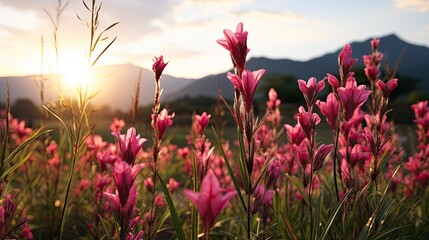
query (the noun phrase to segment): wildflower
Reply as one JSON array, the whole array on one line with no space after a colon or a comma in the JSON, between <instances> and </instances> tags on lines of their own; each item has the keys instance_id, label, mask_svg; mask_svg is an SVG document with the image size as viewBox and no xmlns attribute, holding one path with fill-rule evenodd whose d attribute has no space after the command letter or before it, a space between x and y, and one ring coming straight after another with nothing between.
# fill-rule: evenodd
<instances>
[{"instance_id":1,"label":"wildflower","mask_svg":"<svg viewBox=\"0 0 429 240\"><path fill-rule=\"evenodd\" d=\"M173 119L175 115L175 113L173 113L170 115L168 115L168 111L164 108L158 115L155 124L154 114L150 115L152 116L152 123L151 121L152 128L156 129L158 132L158 137L159 141L163 136L166 129L173 124Z\"/></svg>"},{"instance_id":2,"label":"wildflower","mask_svg":"<svg viewBox=\"0 0 429 240\"><path fill-rule=\"evenodd\" d=\"M320 145L315 154L314 159L313 172L315 172L321 169L323 165L323 163L327 155L331 152L333 148L333 144L329 144L327 145L323 144L321 145Z\"/></svg>"},{"instance_id":3,"label":"wildflower","mask_svg":"<svg viewBox=\"0 0 429 240\"><path fill-rule=\"evenodd\" d=\"M184 194L196 207L200 213L201 219L203 225L204 233L208 234L211 229L214 225L217 217L220 213L227 205L229 203L229 199L233 198L237 193L234 191L228 191L223 197L221 193L225 190L220 187L219 181L212 171L209 171L202 181L200 192L194 192L188 189L184 190Z\"/></svg>"},{"instance_id":4,"label":"wildflower","mask_svg":"<svg viewBox=\"0 0 429 240\"><path fill-rule=\"evenodd\" d=\"M301 126L298 124L293 127L292 126L288 124L284 124L285 130L286 128L286 133L290 144L293 145L300 145L302 142L306 137L306 136Z\"/></svg>"},{"instance_id":5,"label":"wildflower","mask_svg":"<svg viewBox=\"0 0 429 240\"><path fill-rule=\"evenodd\" d=\"M308 112L303 108L305 107L300 106L299 108L299 112L297 115L297 119L299 124L302 128L307 138L310 139L310 135L311 136L313 131L315 131L315 127L320 121L320 117L315 113Z\"/></svg>"},{"instance_id":6,"label":"wildflower","mask_svg":"<svg viewBox=\"0 0 429 240\"><path fill-rule=\"evenodd\" d=\"M166 63L164 62L162 54L159 58L157 57L155 57L154 63L152 67L152 69L155 74L155 78L156 82L158 82L160 78L165 67L167 66L168 62Z\"/></svg>"},{"instance_id":7,"label":"wildflower","mask_svg":"<svg viewBox=\"0 0 429 240\"><path fill-rule=\"evenodd\" d=\"M168 188L170 192L174 192L180 185L181 184L174 179L175 178L170 178L168 184L167 183L167 188Z\"/></svg>"},{"instance_id":8,"label":"wildflower","mask_svg":"<svg viewBox=\"0 0 429 240\"><path fill-rule=\"evenodd\" d=\"M325 84L323 80L318 83L317 84L317 79L314 77L312 77L308 80L307 84L304 80L299 79L298 82L299 87L304 96L308 108L310 109L311 107L316 101L318 93L322 91L325 86Z\"/></svg>"},{"instance_id":9,"label":"wildflower","mask_svg":"<svg viewBox=\"0 0 429 240\"><path fill-rule=\"evenodd\" d=\"M363 58L365 69L364 70L367 77L373 84L377 81L380 74L380 67L383 56L383 54L377 51L377 50L380 40L374 38L371 42L372 51L372 55L364 55Z\"/></svg>"},{"instance_id":10,"label":"wildflower","mask_svg":"<svg viewBox=\"0 0 429 240\"><path fill-rule=\"evenodd\" d=\"M330 84L334 91L336 91L340 86L339 80L333 75L328 73L327 74L326 78L327 78L329 84Z\"/></svg>"},{"instance_id":11,"label":"wildflower","mask_svg":"<svg viewBox=\"0 0 429 240\"><path fill-rule=\"evenodd\" d=\"M16 142L14 143L18 145L25 141L29 137L32 132L32 129L28 127L26 127L26 122L24 121L19 121L19 120L15 118L10 121L10 126L9 124L10 130L10 137Z\"/></svg>"},{"instance_id":12,"label":"wildflower","mask_svg":"<svg viewBox=\"0 0 429 240\"><path fill-rule=\"evenodd\" d=\"M235 74L230 73L228 72L227 76L235 87L239 90L243 97L246 112L249 113L252 107L253 100L257 85L259 81L266 71L263 69L251 72L251 71L246 69L242 73L241 77Z\"/></svg>"},{"instance_id":13,"label":"wildflower","mask_svg":"<svg viewBox=\"0 0 429 240\"><path fill-rule=\"evenodd\" d=\"M120 162L115 162L113 170L113 177L116 184L117 190L119 193L119 198L122 206L124 206L128 200L129 196L130 190L138 173L144 166L144 164L136 164L136 165L132 167L127 163L123 161L118 161Z\"/></svg>"},{"instance_id":14,"label":"wildflower","mask_svg":"<svg viewBox=\"0 0 429 240\"><path fill-rule=\"evenodd\" d=\"M421 101L415 104L412 104L411 107L414 112L415 116L416 119L424 117L424 116L428 111L429 113L428 101Z\"/></svg>"},{"instance_id":15,"label":"wildflower","mask_svg":"<svg viewBox=\"0 0 429 240\"><path fill-rule=\"evenodd\" d=\"M270 165L267 170L267 179L268 177L267 183L267 187L270 187L276 180L280 175L281 173L281 164L279 160L274 160Z\"/></svg>"},{"instance_id":16,"label":"wildflower","mask_svg":"<svg viewBox=\"0 0 429 240\"><path fill-rule=\"evenodd\" d=\"M165 206L165 203L162 195L156 195L154 202L156 206L160 207L161 208Z\"/></svg>"},{"instance_id":17,"label":"wildflower","mask_svg":"<svg viewBox=\"0 0 429 240\"><path fill-rule=\"evenodd\" d=\"M129 226L128 224L132 218L133 214L134 206L136 202L136 201L137 192L135 184L130 188L127 200L125 203L122 203L120 199L118 190L116 190L116 194L115 194L104 192L104 196L109 204L111 208L114 212L118 220L118 222L123 224L124 225L120 227L124 227Z\"/></svg>"},{"instance_id":18,"label":"wildflower","mask_svg":"<svg viewBox=\"0 0 429 240\"><path fill-rule=\"evenodd\" d=\"M144 180L144 184L148 191L152 193L154 193L154 183L152 178L147 178Z\"/></svg>"},{"instance_id":19,"label":"wildflower","mask_svg":"<svg viewBox=\"0 0 429 240\"><path fill-rule=\"evenodd\" d=\"M382 92L383 96L383 98L387 99L391 92L397 87L398 83L398 82L397 78L395 78L390 80L386 83L385 83L381 80L378 81L377 84L378 89Z\"/></svg>"},{"instance_id":20,"label":"wildflower","mask_svg":"<svg viewBox=\"0 0 429 240\"><path fill-rule=\"evenodd\" d=\"M370 43L372 47L372 51L375 52L377 50L380 40L376 38L373 38Z\"/></svg>"},{"instance_id":21,"label":"wildflower","mask_svg":"<svg viewBox=\"0 0 429 240\"><path fill-rule=\"evenodd\" d=\"M200 115L195 115L195 119L196 121L194 126L194 130L199 134L203 134L208 125L209 124L211 115L210 115L205 112L204 112Z\"/></svg>"},{"instance_id":22,"label":"wildflower","mask_svg":"<svg viewBox=\"0 0 429 240\"><path fill-rule=\"evenodd\" d=\"M334 94L335 93L330 93L327 97L326 102L323 102L319 100L316 101L316 104L319 108L321 112L326 118L326 120L331 128L332 129L336 129L336 125L338 118L339 103L338 102Z\"/></svg>"},{"instance_id":23,"label":"wildflower","mask_svg":"<svg viewBox=\"0 0 429 240\"><path fill-rule=\"evenodd\" d=\"M127 134L120 134L120 132L112 132L112 135L116 137L118 141L122 159L124 161L131 165L133 165L136 157L139 152L140 152L142 144L147 141L145 138L140 138L140 135L136 135L136 129L134 127L127 129Z\"/></svg>"},{"instance_id":24,"label":"wildflower","mask_svg":"<svg viewBox=\"0 0 429 240\"><path fill-rule=\"evenodd\" d=\"M281 102L278 98L278 95L276 91L272 88L269 90L268 97L269 99L266 104L269 109L273 111L277 108L278 108Z\"/></svg>"},{"instance_id":25,"label":"wildflower","mask_svg":"<svg viewBox=\"0 0 429 240\"><path fill-rule=\"evenodd\" d=\"M243 23L239 23L236 28L236 32L234 33L230 30L226 28L223 32L226 39L217 39L217 43L224 47L224 48L230 52L231 59L233 63L234 68L236 68L239 75L245 68L246 57L248 52L251 50L247 48L247 38L248 32L243 30Z\"/></svg>"},{"instance_id":26,"label":"wildflower","mask_svg":"<svg viewBox=\"0 0 429 240\"><path fill-rule=\"evenodd\" d=\"M252 195L255 199L252 210L252 214L256 214L261 206L266 204L270 202L275 192L273 190L269 190L265 188L267 187L260 185L258 185Z\"/></svg>"},{"instance_id":27,"label":"wildflower","mask_svg":"<svg viewBox=\"0 0 429 240\"><path fill-rule=\"evenodd\" d=\"M111 123L109 127L112 132L120 132L125 125L125 121L122 119L120 119L114 118L112 123Z\"/></svg>"},{"instance_id":28,"label":"wildflower","mask_svg":"<svg viewBox=\"0 0 429 240\"><path fill-rule=\"evenodd\" d=\"M351 57L352 53L352 49L350 44L346 44L345 46L340 53L338 57L338 64L340 67L341 80L342 79L346 79L349 75L350 71L353 66L357 61L357 59Z\"/></svg>"},{"instance_id":29,"label":"wildflower","mask_svg":"<svg viewBox=\"0 0 429 240\"><path fill-rule=\"evenodd\" d=\"M366 86L364 85L357 86L356 81L353 77L349 77L347 81L346 87L342 87L338 88L338 94L345 112L345 119L346 121L350 119L353 115L356 109L357 109L364 104L367 100L371 92L370 90L366 90Z\"/></svg>"},{"instance_id":30,"label":"wildflower","mask_svg":"<svg viewBox=\"0 0 429 240\"><path fill-rule=\"evenodd\" d=\"M90 135L86 140L86 144L89 150L98 151L104 148L107 144L107 142L104 142L101 136L99 135Z\"/></svg>"}]
</instances>

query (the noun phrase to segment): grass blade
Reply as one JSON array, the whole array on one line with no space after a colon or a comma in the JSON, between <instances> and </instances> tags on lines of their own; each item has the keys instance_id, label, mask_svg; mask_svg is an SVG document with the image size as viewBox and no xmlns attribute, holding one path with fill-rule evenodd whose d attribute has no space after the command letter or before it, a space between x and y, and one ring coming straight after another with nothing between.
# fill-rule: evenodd
<instances>
[{"instance_id":1,"label":"grass blade","mask_svg":"<svg viewBox=\"0 0 429 240\"><path fill-rule=\"evenodd\" d=\"M179 240L186 240L186 238L182 227L181 222L176 210L175 206L168 189L165 183L157 171L156 173L158 178L161 186L162 188L168 204L169 206L170 213L172 218L174 227L176 231L176 234Z\"/></svg>"},{"instance_id":2,"label":"grass blade","mask_svg":"<svg viewBox=\"0 0 429 240\"><path fill-rule=\"evenodd\" d=\"M107 229L107 227L103 218L99 215L98 215L104 231L105 233L105 235L108 240L112 240L109 232Z\"/></svg>"},{"instance_id":3,"label":"grass blade","mask_svg":"<svg viewBox=\"0 0 429 240\"><path fill-rule=\"evenodd\" d=\"M324 240L328 233L330 228L331 227L333 222L341 207L349 195L350 195L351 191L350 191L345 194L345 195L338 204L335 210L331 216L328 221L328 223L322 236L322 237L319 239Z\"/></svg>"},{"instance_id":4,"label":"grass blade","mask_svg":"<svg viewBox=\"0 0 429 240\"><path fill-rule=\"evenodd\" d=\"M229 163L229 161L223 149L222 145L218 136L214 128L212 126L212 130L214 134L215 138L216 141L219 147L224 159L226 165L231 178L233 182L235 188L242 204L242 206L245 212L247 212L247 208L243 197L239 186L234 174L234 173Z\"/></svg>"}]
</instances>

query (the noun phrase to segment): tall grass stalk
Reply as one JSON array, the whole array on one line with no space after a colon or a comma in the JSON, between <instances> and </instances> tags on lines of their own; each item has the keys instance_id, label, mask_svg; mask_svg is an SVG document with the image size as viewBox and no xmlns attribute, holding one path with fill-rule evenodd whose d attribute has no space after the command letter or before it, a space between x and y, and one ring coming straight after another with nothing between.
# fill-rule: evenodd
<instances>
[{"instance_id":1,"label":"tall grass stalk","mask_svg":"<svg viewBox=\"0 0 429 240\"><path fill-rule=\"evenodd\" d=\"M89 91L88 82L85 80L83 84L78 86L76 90L77 94L77 102L74 102L72 95L68 98L64 97L60 92L60 99L61 106L71 114L71 118L68 124L62 120L60 116L49 110L62 124L67 134L70 157L68 162L70 163L64 200L59 223L59 227L57 230L57 235L59 239L63 239L65 225L69 211L70 191L72 187L76 168L76 161L78 161L83 153L85 142L92 132L95 125L90 123L90 116L93 110L89 109L90 103L96 94ZM108 40L107 31L119 23L117 22L107 27L99 33L97 32L100 23L99 16L102 4L97 5L96 0L92 0L90 9L86 1L81 1L90 15L90 22L88 25L90 28L90 41L88 53L88 73L90 74L93 67L100 58L113 43L116 39L111 40L96 56L95 53L102 41ZM54 46L56 50L58 61L58 47L57 34L60 16L67 4L63 6L59 0L55 19L45 10L50 18L54 28ZM82 20L78 14L78 19Z\"/></svg>"}]
</instances>

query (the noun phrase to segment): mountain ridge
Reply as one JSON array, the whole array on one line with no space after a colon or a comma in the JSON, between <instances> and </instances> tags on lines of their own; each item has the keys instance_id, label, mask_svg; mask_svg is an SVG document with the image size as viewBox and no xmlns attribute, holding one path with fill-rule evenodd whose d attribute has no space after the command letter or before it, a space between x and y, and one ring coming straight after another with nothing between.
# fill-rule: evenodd
<instances>
[{"instance_id":1,"label":"mountain ridge","mask_svg":"<svg viewBox=\"0 0 429 240\"><path fill-rule=\"evenodd\" d=\"M142 71L139 105L148 105L152 104L155 86L152 71L130 63L122 63L124 64L99 66L95 69L102 74L98 77L103 79L101 90L94 100L97 105L109 105L114 109L127 110L131 107L132 98L135 93L136 82L140 71ZM332 51L328 52L317 57L303 61L293 60L285 58L281 59L274 59L266 57L253 57L247 61L246 66L251 71L263 68L267 70L267 74L293 75L298 79L307 79L313 76L320 80L328 73L338 74L338 66L337 59L342 47ZM385 54L392 65L402 56L398 69L398 74L409 76L420 80L419 89L424 90L429 96L429 80L426 72L429 67L429 47L408 43L394 34L389 34L380 38L379 51ZM211 74L198 79L180 78L165 74L161 78L161 86L164 90L162 100L172 102L184 97L195 97L200 96L217 97L219 88L224 98L229 99L233 98L233 87L226 76L226 72L216 74ZM26 75L28 76L0 77L0 102L4 102L6 98L6 88L5 79L9 79L11 98L12 103L21 98L27 98L40 105L39 91L34 81L39 75ZM366 40L350 42L353 50L352 57L358 58L357 67L363 67L362 55L372 54L370 42L372 38ZM50 81L46 90L46 99L54 100L58 98L54 81ZM264 77L260 80L264 82Z\"/></svg>"},{"instance_id":2,"label":"mountain ridge","mask_svg":"<svg viewBox=\"0 0 429 240\"><path fill-rule=\"evenodd\" d=\"M318 57L303 61L299 61L287 59L273 59L265 57L253 57L247 61L246 66L249 70L266 69L268 74L293 75L298 79L302 79L306 80L313 76L320 80L328 73L338 74L338 55L342 48L329 52ZM394 34L389 34L380 38L380 44L378 50L384 54L385 59L389 59L391 65L394 66L397 59L401 59L398 68L398 73L404 75L418 79L422 82L418 86L422 89L429 89L429 80L426 73L426 69L429 69L429 63L425 60L429 58L429 48L425 46L411 44L406 42ZM224 98L229 99L233 98L233 89L232 85L226 77L226 72L221 74L207 76L196 81L175 93L166 97L166 99L172 101L186 96L191 97L195 97L199 95L213 97L217 97L217 86L221 86L221 91ZM356 67L364 67L362 56L371 54L371 47L370 42L373 38L366 39L368 40L351 42L352 48L352 57L357 58ZM429 90L426 90L426 94L429 94ZM260 80L264 82L264 77Z\"/></svg>"}]
</instances>

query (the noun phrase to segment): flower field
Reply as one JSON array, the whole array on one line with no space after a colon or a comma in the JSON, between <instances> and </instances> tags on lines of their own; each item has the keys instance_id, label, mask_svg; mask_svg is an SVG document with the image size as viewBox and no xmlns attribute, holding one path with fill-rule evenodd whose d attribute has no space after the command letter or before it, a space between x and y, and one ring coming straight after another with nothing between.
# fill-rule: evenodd
<instances>
[{"instance_id":1,"label":"flower field","mask_svg":"<svg viewBox=\"0 0 429 240\"><path fill-rule=\"evenodd\" d=\"M275 89L270 89L263 114L257 115L254 110L254 98L260 79L264 78L265 69L246 69L248 33L240 22L234 31L227 29L220 33L217 43L234 70L224 76L234 87L234 97L231 101L219 96L218 110L214 112L198 112L193 115L188 133L182 137L186 145L180 147L169 141L175 117L174 103L167 110L161 101L163 71L171 64L161 56L154 57L152 69L155 86L150 125L143 129L137 124L139 119L113 119L108 129L103 130L109 137L103 137L95 130L98 123L90 104L95 94L84 83L76 87L76 99L60 92L59 104L45 103L42 111L54 120L29 128L26 122L13 117L7 95L5 109L0 110L0 239L231 239L429 239L429 101L416 102L410 106L414 113L413 127L417 137L413 150L406 149L390 118L389 96L401 84L401 80L382 72L383 55L377 47L384 43L374 38L368 48L373 50L363 57L366 79L356 79L353 67L358 59L353 56L351 45L346 44L338 56L338 72L327 73L324 79L309 78L295 82L306 102L293 114L294 124L283 123L285 116L280 107L282 103ZM98 41L108 29L116 27L116 22L100 32L98 18L101 7L92 0L92 5L84 3L92 19L88 68L92 69L100 57L107 57L109 48L114 46L115 39L108 39L106 45ZM232 118L234 139L225 138L223 125L214 123L226 115ZM322 121L330 131L322 131L327 136L319 136ZM326 98L320 96L321 90L330 91Z\"/></svg>"}]
</instances>

